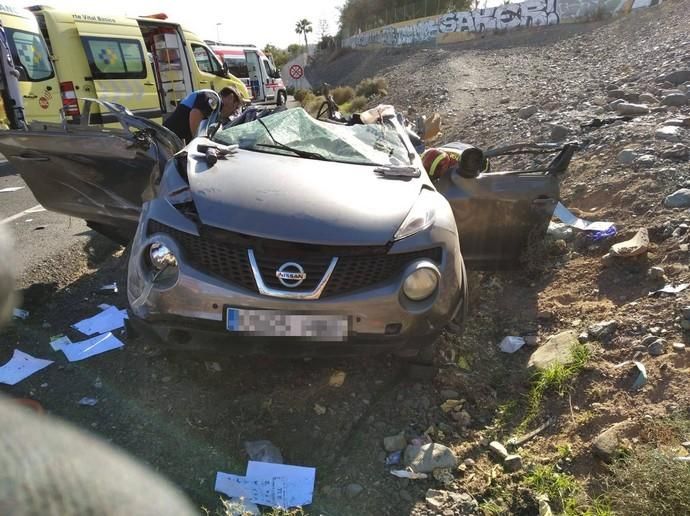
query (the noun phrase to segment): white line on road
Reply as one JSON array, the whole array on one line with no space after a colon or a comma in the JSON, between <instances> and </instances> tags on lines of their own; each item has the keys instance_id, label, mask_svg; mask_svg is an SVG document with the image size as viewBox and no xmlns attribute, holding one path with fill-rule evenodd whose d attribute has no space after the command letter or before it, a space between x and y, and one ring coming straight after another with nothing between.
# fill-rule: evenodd
<instances>
[{"instance_id":1,"label":"white line on road","mask_svg":"<svg viewBox=\"0 0 690 516\"><path fill-rule=\"evenodd\" d=\"M28 209L6 218L0 221L0 224L8 223L13 221L27 214L41 212L46 210L39 203L33 207Z\"/></svg>"}]
</instances>

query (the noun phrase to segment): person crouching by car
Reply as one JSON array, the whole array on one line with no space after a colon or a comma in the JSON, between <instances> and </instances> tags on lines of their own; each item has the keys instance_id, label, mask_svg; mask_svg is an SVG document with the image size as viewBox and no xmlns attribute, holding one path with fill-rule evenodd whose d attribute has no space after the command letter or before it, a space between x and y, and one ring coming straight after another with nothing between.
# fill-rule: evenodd
<instances>
[{"instance_id":1,"label":"person crouching by car","mask_svg":"<svg viewBox=\"0 0 690 516\"><path fill-rule=\"evenodd\" d=\"M165 121L163 125L172 131L186 143L190 142L196 135L201 122L209 117L213 111L216 100L215 96L207 91L196 91L184 98L178 105L175 110ZM219 93L222 102L221 111L221 122L225 122L238 115L242 104L241 98L238 92L232 87L225 87Z\"/></svg>"}]
</instances>

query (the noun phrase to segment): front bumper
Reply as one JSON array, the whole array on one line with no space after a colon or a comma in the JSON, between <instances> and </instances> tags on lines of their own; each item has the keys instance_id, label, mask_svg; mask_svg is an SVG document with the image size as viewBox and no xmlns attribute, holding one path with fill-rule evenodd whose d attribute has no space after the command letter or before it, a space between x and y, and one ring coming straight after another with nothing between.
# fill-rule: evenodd
<instances>
[{"instance_id":1,"label":"front bumper","mask_svg":"<svg viewBox=\"0 0 690 516\"><path fill-rule=\"evenodd\" d=\"M351 293L313 300L284 299L262 295L209 274L192 266L186 258L185 251L173 237L165 233L145 234L149 219L161 220L181 231L196 232L195 226L162 199L157 199L145 205L139 227L133 242L128 271L128 294L130 305L130 324L135 332L156 337L169 348L199 351L207 350L226 351L230 354L250 354L261 353L299 355L350 355L381 352L417 346L422 342L435 338L456 313L462 302L462 269L457 234L442 228L426 231L395 243L389 252L408 252L433 247L442 247L442 259L439 265L440 281L437 290L429 299L413 303L402 294L403 272L391 279ZM350 322L348 338L340 342L318 342L290 337L238 336L226 330L226 312L226 308L278 310L287 313L336 314L347 316ZM174 284L151 285L152 273L144 257L148 247L154 240L165 244L178 257L179 274Z\"/></svg>"}]
</instances>

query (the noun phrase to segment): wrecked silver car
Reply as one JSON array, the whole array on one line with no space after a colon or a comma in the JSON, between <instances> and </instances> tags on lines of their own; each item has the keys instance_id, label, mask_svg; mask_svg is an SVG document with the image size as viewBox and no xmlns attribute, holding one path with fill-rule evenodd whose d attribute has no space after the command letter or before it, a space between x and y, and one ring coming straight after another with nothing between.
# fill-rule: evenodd
<instances>
[{"instance_id":1,"label":"wrecked silver car","mask_svg":"<svg viewBox=\"0 0 690 516\"><path fill-rule=\"evenodd\" d=\"M457 143L448 145L463 155L460 168L434 185L395 116L380 116L374 123L349 126L316 120L301 109L288 110L225 129L213 125L184 148L172 133L115 105L108 105L122 125L122 130L107 130L87 124L57 128L45 124L0 135L0 148L45 208L86 219L91 227L107 235L131 241L127 282L131 330L160 337L167 347L189 349L211 348L243 353L273 351L345 354L396 349L421 349L431 344L443 328L463 310L467 286L465 262L483 267L516 263L530 236L544 233L558 198L560 174L566 169L573 148L549 148L545 151L560 153L548 167L520 172L490 172L484 155L476 148Z\"/></svg>"}]
</instances>

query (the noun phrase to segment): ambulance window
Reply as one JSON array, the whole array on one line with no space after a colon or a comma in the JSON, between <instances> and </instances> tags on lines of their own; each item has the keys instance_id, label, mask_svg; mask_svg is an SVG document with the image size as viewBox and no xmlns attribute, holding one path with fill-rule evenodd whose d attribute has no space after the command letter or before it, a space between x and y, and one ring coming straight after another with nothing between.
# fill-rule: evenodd
<instances>
[{"instance_id":1,"label":"ambulance window","mask_svg":"<svg viewBox=\"0 0 690 516\"><path fill-rule=\"evenodd\" d=\"M249 77L249 72L246 60L244 56L240 57L240 56L235 57L233 56L225 56L224 60L228 68L229 73L236 77L240 78L244 78Z\"/></svg>"},{"instance_id":2,"label":"ambulance window","mask_svg":"<svg viewBox=\"0 0 690 516\"><path fill-rule=\"evenodd\" d=\"M204 72L215 74L222 74L222 69L219 63L205 46L192 44L195 60L200 70Z\"/></svg>"},{"instance_id":3,"label":"ambulance window","mask_svg":"<svg viewBox=\"0 0 690 516\"><path fill-rule=\"evenodd\" d=\"M21 31L7 28L6 31L10 37L9 40L13 59L20 72L20 81L42 81L53 77L54 73L47 49L39 34Z\"/></svg>"},{"instance_id":4,"label":"ambulance window","mask_svg":"<svg viewBox=\"0 0 690 516\"><path fill-rule=\"evenodd\" d=\"M135 40L94 37L84 37L82 38L91 70L94 79L144 78L147 74L144 55L139 41Z\"/></svg>"}]
</instances>

